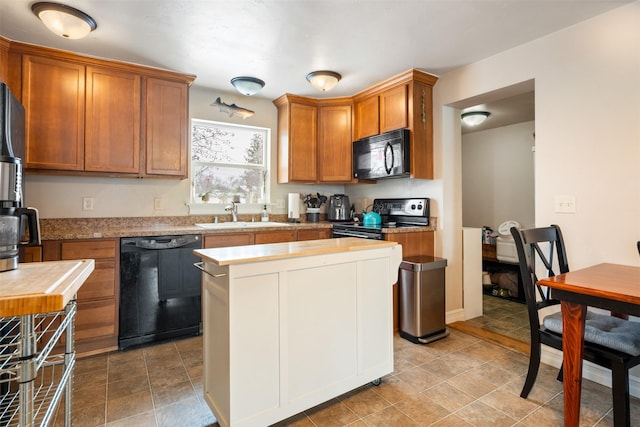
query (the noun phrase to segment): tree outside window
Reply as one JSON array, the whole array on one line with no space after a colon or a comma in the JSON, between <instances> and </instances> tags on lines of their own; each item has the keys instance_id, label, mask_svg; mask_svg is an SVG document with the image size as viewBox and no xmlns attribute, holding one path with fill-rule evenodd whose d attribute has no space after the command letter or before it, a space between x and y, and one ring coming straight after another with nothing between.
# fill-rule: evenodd
<instances>
[{"instance_id":1,"label":"tree outside window","mask_svg":"<svg viewBox=\"0 0 640 427\"><path fill-rule=\"evenodd\" d=\"M270 129L193 119L191 141L192 171L192 203L228 203L235 195L244 203L269 203L268 184L268 156L270 140Z\"/></svg>"}]
</instances>

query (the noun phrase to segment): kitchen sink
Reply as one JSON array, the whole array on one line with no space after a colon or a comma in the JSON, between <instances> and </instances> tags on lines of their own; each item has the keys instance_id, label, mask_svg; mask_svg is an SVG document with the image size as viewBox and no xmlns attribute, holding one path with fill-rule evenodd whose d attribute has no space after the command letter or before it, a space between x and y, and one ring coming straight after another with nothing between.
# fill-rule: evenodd
<instances>
[{"instance_id":1,"label":"kitchen sink","mask_svg":"<svg viewBox=\"0 0 640 427\"><path fill-rule=\"evenodd\" d=\"M199 223L195 224L196 226L208 229L218 229L241 228L253 228L276 227L287 227L291 224L279 222L249 222L239 221L237 222L232 222L210 223Z\"/></svg>"}]
</instances>

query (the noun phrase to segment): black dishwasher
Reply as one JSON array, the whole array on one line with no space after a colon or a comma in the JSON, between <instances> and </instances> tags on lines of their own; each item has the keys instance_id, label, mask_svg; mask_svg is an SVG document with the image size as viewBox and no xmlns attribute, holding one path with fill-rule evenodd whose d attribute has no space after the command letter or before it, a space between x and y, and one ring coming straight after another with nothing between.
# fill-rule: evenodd
<instances>
[{"instance_id":1,"label":"black dishwasher","mask_svg":"<svg viewBox=\"0 0 640 427\"><path fill-rule=\"evenodd\" d=\"M202 247L201 235L182 235L180 236L161 236L121 238L120 265L119 349L123 350L132 346L181 336L198 335L201 330L201 273L193 264L201 260L193 254L193 249L198 249Z\"/></svg>"}]
</instances>

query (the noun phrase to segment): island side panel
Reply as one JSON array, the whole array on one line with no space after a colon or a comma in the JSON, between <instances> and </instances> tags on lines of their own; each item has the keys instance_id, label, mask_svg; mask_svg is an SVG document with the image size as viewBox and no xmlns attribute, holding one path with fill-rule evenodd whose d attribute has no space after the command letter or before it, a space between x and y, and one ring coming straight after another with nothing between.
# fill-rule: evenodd
<instances>
[{"instance_id":1,"label":"island side panel","mask_svg":"<svg viewBox=\"0 0 640 427\"><path fill-rule=\"evenodd\" d=\"M286 388L288 403L293 404L297 401L313 395L322 395L328 386L336 386L357 376L357 357L356 290L357 279L355 262L350 262L288 271L286 282L281 283L283 291L283 306L288 307L282 318L283 345L282 352L288 359L286 372L283 372L283 384Z\"/></svg>"},{"instance_id":2,"label":"island side panel","mask_svg":"<svg viewBox=\"0 0 640 427\"><path fill-rule=\"evenodd\" d=\"M358 375L366 375L373 372L385 372L389 373L393 371L393 340L389 338L393 336L393 308L391 303L393 296L393 288L389 283L394 283L398 276L389 272L397 271L391 266L399 265L393 263L390 257L377 258L358 261L357 266L357 299L358 355ZM399 245L396 252L401 252Z\"/></svg>"}]
</instances>

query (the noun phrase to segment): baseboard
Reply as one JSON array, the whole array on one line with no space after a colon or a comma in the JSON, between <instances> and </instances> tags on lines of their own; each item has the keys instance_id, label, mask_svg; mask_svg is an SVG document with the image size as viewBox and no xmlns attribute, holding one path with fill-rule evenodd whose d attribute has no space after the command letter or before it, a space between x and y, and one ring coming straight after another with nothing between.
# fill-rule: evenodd
<instances>
[{"instance_id":1,"label":"baseboard","mask_svg":"<svg viewBox=\"0 0 640 427\"><path fill-rule=\"evenodd\" d=\"M465 321L465 314L464 309L455 309L457 310L448 311L445 316L446 320L445 323L448 324L460 321Z\"/></svg>"}]
</instances>

